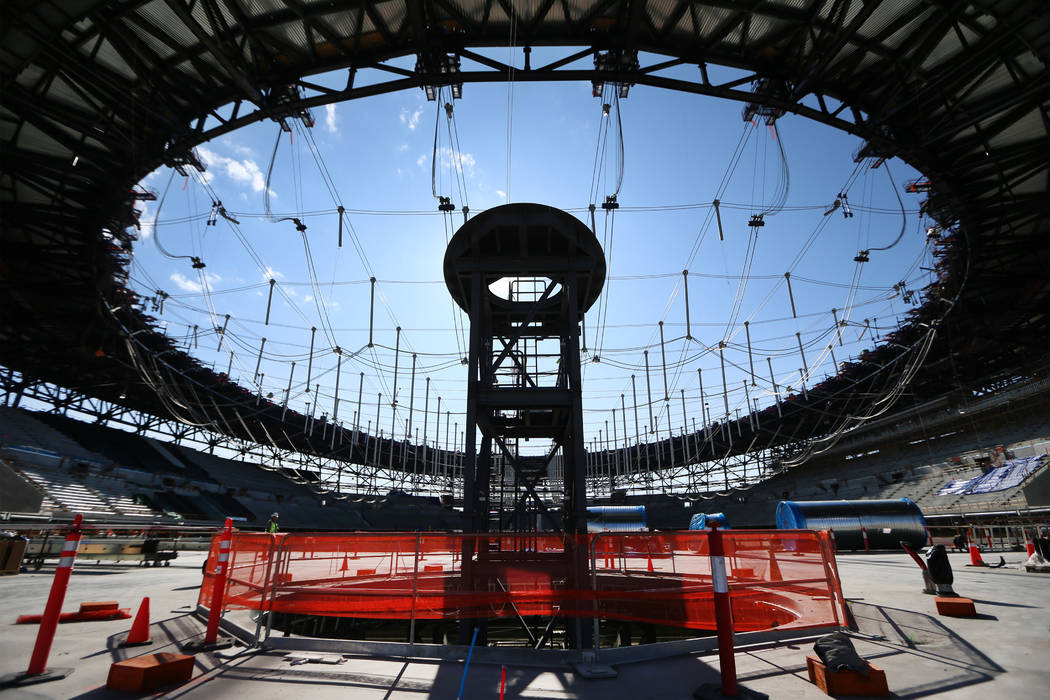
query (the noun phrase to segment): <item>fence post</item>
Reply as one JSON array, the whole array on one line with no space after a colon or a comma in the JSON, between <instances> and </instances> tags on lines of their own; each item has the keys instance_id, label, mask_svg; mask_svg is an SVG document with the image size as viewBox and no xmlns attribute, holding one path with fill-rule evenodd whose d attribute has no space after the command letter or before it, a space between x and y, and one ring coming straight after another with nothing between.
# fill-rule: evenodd
<instances>
[{"instance_id":1,"label":"fence post","mask_svg":"<svg viewBox=\"0 0 1050 700\"><path fill-rule=\"evenodd\" d=\"M267 599L269 595L271 580L271 574L274 556L274 543L277 536L273 534L268 535L267 559L263 583L259 599L259 614L256 621L255 637L253 646L257 647L261 645L261 641L262 623L264 614L269 618L273 613L267 611ZM254 574L252 578L254 582Z\"/></svg>"},{"instance_id":2,"label":"fence post","mask_svg":"<svg viewBox=\"0 0 1050 700\"><path fill-rule=\"evenodd\" d=\"M722 683L721 690L723 696L734 697L740 695L736 676L732 613L725 562L723 537L717 523L712 522L709 537L709 548L719 656Z\"/></svg>"},{"instance_id":3,"label":"fence post","mask_svg":"<svg viewBox=\"0 0 1050 700\"><path fill-rule=\"evenodd\" d=\"M224 606L224 597L228 576L230 556L232 549L232 518L226 518L219 546L212 589L208 621L204 640L191 640L181 645L182 650L189 653L195 653L201 651L210 651L227 648L233 645L233 639L229 637L218 638L218 632L220 620Z\"/></svg>"},{"instance_id":4,"label":"fence post","mask_svg":"<svg viewBox=\"0 0 1050 700\"><path fill-rule=\"evenodd\" d=\"M416 543L413 567L413 584L412 603L409 636L409 644L413 645L415 640L416 606L418 591L418 577L419 561L421 553L421 533L416 533Z\"/></svg>"},{"instance_id":5,"label":"fence post","mask_svg":"<svg viewBox=\"0 0 1050 700\"><path fill-rule=\"evenodd\" d=\"M589 546L590 552L591 578L591 594L593 598L593 609L594 613L593 622L593 639L594 661L596 662L598 658L600 648L599 633L599 616L596 555L597 543L604 533L596 533L592 538Z\"/></svg>"},{"instance_id":6,"label":"fence post","mask_svg":"<svg viewBox=\"0 0 1050 700\"><path fill-rule=\"evenodd\" d=\"M232 518L226 518L218 555L212 592L208 623L204 643L209 644L216 642L224 600L225 586L228 576L228 566L232 541Z\"/></svg>"},{"instance_id":7,"label":"fence post","mask_svg":"<svg viewBox=\"0 0 1050 700\"><path fill-rule=\"evenodd\" d=\"M277 577L281 574L282 560L282 556L285 552L285 544L290 535L286 532L281 538L276 548L273 552L272 556L274 560L273 573L273 578L271 581L271 588L269 610L267 617L266 629L264 639L269 639L271 632L278 591L281 585L281 580ZM290 563L290 553L288 553L288 559Z\"/></svg>"},{"instance_id":8,"label":"fence post","mask_svg":"<svg viewBox=\"0 0 1050 700\"><path fill-rule=\"evenodd\" d=\"M49 655L58 623L81 536L82 515L77 513L71 530L67 534L59 563L56 569L53 581L27 672L26 676L37 676L45 673Z\"/></svg>"}]
</instances>

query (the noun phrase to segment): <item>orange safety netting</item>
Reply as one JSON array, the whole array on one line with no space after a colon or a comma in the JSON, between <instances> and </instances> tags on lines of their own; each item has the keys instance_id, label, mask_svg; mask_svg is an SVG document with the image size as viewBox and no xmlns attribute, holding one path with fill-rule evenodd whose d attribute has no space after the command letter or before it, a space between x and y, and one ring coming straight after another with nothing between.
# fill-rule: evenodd
<instances>
[{"instance_id":1,"label":"orange safety netting","mask_svg":"<svg viewBox=\"0 0 1050 700\"><path fill-rule=\"evenodd\" d=\"M224 607L302 614L391 619L453 619L556 615L642 622L706 630L716 630L707 531L687 531L672 533L598 533L575 536L544 534L493 535L414 533L234 534ZM804 530L735 530L722 532L735 629L740 632L780 628L810 628L845 624L845 611L829 534ZM212 542L205 582L212 580L219 537ZM202 585L199 603L210 608L211 585Z\"/></svg>"}]
</instances>

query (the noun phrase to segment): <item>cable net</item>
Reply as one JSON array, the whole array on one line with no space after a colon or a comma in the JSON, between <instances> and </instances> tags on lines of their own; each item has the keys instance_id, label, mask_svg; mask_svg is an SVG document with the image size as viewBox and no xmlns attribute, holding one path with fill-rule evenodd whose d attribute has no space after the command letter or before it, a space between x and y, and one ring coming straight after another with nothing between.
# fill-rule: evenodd
<instances>
[{"instance_id":1,"label":"cable net","mask_svg":"<svg viewBox=\"0 0 1050 700\"><path fill-rule=\"evenodd\" d=\"M382 619L446 620L540 616L559 616L642 622L702 630L716 630L707 530L670 533L596 533L574 536L548 534L370 533L270 534L242 533L234 534L224 608L301 614ZM740 530L722 532L735 632L783 628L802 629L846 624L845 610L829 533L804 530ZM198 603L209 608L219 537L214 538Z\"/></svg>"}]
</instances>

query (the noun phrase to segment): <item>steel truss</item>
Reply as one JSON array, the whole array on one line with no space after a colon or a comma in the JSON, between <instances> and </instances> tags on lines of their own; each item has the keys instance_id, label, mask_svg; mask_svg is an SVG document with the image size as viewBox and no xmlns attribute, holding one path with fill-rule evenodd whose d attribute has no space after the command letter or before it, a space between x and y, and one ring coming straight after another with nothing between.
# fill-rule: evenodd
<instances>
[{"instance_id":1,"label":"steel truss","mask_svg":"<svg viewBox=\"0 0 1050 700\"><path fill-rule=\"evenodd\" d=\"M431 473L410 474L373 465L352 463L290 450L282 450L198 426L188 425L172 419L144 413L118 404L40 380L30 378L11 368L0 369L0 392L5 408L20 408L25 403L38 403L46 407L46 412L66 416L116 430L124 430L143 437L154 437L222 457L238 460L264 469L278 470L287 477L294 478L294 472L308 472L316 475L316 481L299 477L294 480L335 495L367 495L385 496L393 489L402 489L411 484L412 493L432 495L452 494L459 496L458 480L447 475Z\"/></svg>"}]
</instances>

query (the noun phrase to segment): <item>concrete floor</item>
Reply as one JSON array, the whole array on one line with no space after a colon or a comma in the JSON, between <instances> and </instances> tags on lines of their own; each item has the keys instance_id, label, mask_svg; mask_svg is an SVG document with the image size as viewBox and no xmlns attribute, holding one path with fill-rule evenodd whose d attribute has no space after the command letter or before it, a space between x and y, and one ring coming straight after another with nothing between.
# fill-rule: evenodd
<instances>
[{"instance_id":1,"label":"concrete floor","mask_svg":"<svg viewBox=\"0 0 1050 700\"><path fill-rule=\"evenodd\" d=\"M838 561L844 589L861 634L872 638L855 641L860 654L886 671L891 692L900 698L1046 698L1050 692L1050 575L1018 571L1022 554L1006 555L1007 569L968 569L966 554L950 554L956 577L955 590L975 600L981 618L972 619L937 617L932 596L922 595L920 571L905 554L841 555ZM81 600L116 600L134 613L144 595L151 597L154 645L125 651L115 646L130 627L130 620L62 624L53 646L49 667L75 667L68 679L0 692L0 700L23 698L127 698L128 694L109 691L104 687L110 663L130 655L160 651L177 651L176 642L201 635L202 625L188 613L195 606L203 553L183 553L169 568L140 568L126 564L81 564L74 570L64 610L75 610ZM250 697L254 700L288 700L288 693L306 693L312 698L455 699L464 672L462 662L350 657L335 665L293 664L291 653L251 653L237 648L217 654L198 654L196 675L188 684L168 690L163 696L177 698ZM540 698L669 700L690 698L697 685L719 682L717 656L684 656L618 666L616 680L584 680L565 668L507 667L506 698ZM17 614L42 612L54 569L46 567L40 571L0 579L0 596L6 618L0 618L0 675L26 669L37 626L12 624ZM773 698L805 699L827 697L806 678L805 657L812 650L809 643L737 654L740 682ZM501 667L473 662L467 677L463 698L498 698Z\"/></svg>"}]
</instances>

